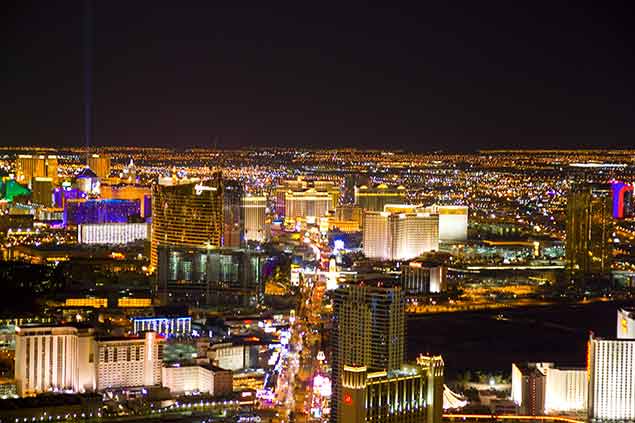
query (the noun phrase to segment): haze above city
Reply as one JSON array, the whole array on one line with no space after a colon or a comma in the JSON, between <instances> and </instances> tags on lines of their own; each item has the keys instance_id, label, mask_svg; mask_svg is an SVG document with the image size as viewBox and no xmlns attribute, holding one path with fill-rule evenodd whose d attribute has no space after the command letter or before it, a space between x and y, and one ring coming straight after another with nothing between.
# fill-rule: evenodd
<instances>
[{"instance_id":1,"label":"haze above city","mask_svg":"<svg viewBox=\"0 0 635 423\"><path fill-rule=\"evenodd\" d=\"M275 146L389 148L417 151L472 151L478 148L630 147L635 131L632 101L635 84L633 77L632 35L628 29L631 9L627 3L604 8L569 7L564 4L518 4L514 2L482 2L403 4L398 8L375 7L359 4L275 4L245 9L198 1L184 5L166 1L109 1L96 3L89 32L93 34L94 145L215 146L223 148ZM82 146L86 2L74 0L61 2L17 2L8 7L3 45L8 62L2 82L0 145Z\"/></svg>"}]
</instances>

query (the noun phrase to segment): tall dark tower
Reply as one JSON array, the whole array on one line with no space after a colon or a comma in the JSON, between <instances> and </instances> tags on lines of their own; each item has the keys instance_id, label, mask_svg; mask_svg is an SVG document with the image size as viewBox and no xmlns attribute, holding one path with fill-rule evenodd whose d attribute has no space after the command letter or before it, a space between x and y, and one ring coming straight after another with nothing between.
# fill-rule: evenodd
<instances>
[{"instance_id":1,"label":"tall dark tower","mask_svg":"<svg viewBox=\"0 0 635 423\"><path fill-rule=\"evenodd\" d=\"M566 254L567 266L572 278L576 280L583 278L606 277L610 273L612 256L611 247L611 238L613 227L611 192L608 185L586 184L572 188L567 200L566 242Z\"/></svg>"}]
</instances>

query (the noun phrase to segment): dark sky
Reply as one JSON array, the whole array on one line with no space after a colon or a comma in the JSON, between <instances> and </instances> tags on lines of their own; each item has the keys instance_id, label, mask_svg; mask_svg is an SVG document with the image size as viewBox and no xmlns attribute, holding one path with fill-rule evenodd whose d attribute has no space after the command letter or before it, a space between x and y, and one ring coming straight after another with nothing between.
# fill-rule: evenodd
<instances>
[{"instance_id":1,"label":"dark sky","mask_svg":"<svg viewBox=\"0 0 635 423\"><path fill-rule=\"evenodd\" d=\"M393 8L369 7L349 2L257 2L267 7L244 9L218 6L218 1L105 0L96 3L94 55L95 143L102 145L210 145L210 138L220 136L220 147L284 145L404 148L413 150L527 147L635 146L634 92L635 82L633 39L628 27L634 15L628 6L587 9L558 2L423 1L410 7ZM83 145L82 0L20 2L7 8L3 50L8 65L0 87L1 106L0 145Z\"/></svg>"}]
</instances>

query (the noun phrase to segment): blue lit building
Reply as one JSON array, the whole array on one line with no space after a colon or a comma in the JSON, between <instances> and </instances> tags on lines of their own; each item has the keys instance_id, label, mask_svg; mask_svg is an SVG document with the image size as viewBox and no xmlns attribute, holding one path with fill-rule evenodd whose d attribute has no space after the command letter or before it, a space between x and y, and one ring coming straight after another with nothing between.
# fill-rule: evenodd
<instances>
[{"instance_id":1,"label":"blue lit building","mask_svg":"<svg viewBox=\"0 0 635 423\"><path fill-rule=\"evenodd\" d=\"M64 209L63 222L64 226L74 226L82 224L121 223L129 222L130 218L140 214L140 206L139 201L135 200L108 199L104 200L94 200L79 199L75 200L68 200L65 205Z\"/></svg>"},{"instance_id":2,"label":"blue lit building","mask_svg":"<svg viewBox=\"0 0 635 423\"><path fill-rule=\"evenodd\" d=\"M192 332L192 318L188 316L176 316L172 317L136 317L132 318L134 334L138 334L144 331L154 331L165 336L189 336Z\"/></svg>"}]
</instances>

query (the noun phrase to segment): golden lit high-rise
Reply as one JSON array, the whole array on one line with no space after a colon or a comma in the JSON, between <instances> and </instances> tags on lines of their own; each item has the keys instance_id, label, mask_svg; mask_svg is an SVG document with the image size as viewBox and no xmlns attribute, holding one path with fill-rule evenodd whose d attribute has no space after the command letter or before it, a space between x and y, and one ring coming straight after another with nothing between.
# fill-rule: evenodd
<instances>
[{"instance_id":1,"label":"golden lit high-rise","mask_svg":"<svg viewBox=\"0 0 635 423\"><path fill-rule=\"evenodd\" d=\"M111 158L108 156L96 154L93 154L88 157L87 164L90 169L98 176L101 181L109 177L110 173L111 165Z\"/></svg>"},{"instance_id":2,"label":"golden lit high-rise","mask_svg":"<svg viewBox=\"0 0 635 423\"><path fill-rule=\"evenodd\" d=\"M355 205L362 207L365 210L382 212L386 204L403 204L406 199L406 190L403 186L391 187L385 184L380 184L375 187L369 187L364 185L360 187L355 187L354 197L355 199Z\"/></svg>"},{"instance_id":3,"label":"golden lit high-rise","mask_svg":"<svg viewBox=\"0 0 635 423\"><path fill-rule=\"evenodd\" d=\"M54 184L57 182L58 174L58 161L57 156L51 155L36 155L19 155L15 161L16 180L20 183L31 186L32 179L36 177L47 177L52 178Z\"/></svg>"},{"instance_id":4,"label":"golden lit high-rise","mask_svg":"<svg viewBox=\"0 0 635 423\"><path fill-rule=\"evenodd\" d=\"M569 194L567 202L566 239L566 254L567 264L573 277L585 275L601 275L609 273L611 268L611 237L613 224L611 192L609 186L599 185L586 185L573 188Z\"/></svg>"},{"instance_id":5,"label":"golden lit high-rise","mask_svg":"<svg viewBox=\"0 0 635 423\"><path fill-rule=\"evenodd\" d=\"M212 180L182 183L175 182L171 185L158 184L153 186L152 197L151 267L155 268L157 264L157 250L159 245L190 248L221 247L223 232L223 189L221 177L217 176Z\"/></svg>"},{"instance_id":6,"label":"golden lit high-rise","mask_svg":"<svg viewBox=\"0 0 635 423\"><path fill-rule=\"evenodd\" d=\"M266 239L265 222L267 203L267 198L263 196L245 195L242 200L242 206L244 210L245 225L244 226L244 235L246 240L262 242Z\"/></svg>"}]
</instances>

